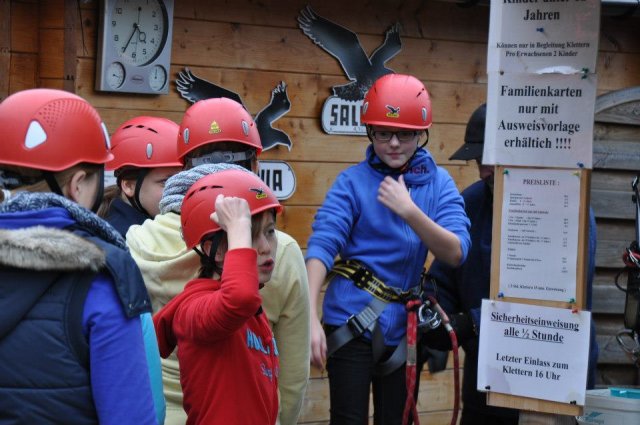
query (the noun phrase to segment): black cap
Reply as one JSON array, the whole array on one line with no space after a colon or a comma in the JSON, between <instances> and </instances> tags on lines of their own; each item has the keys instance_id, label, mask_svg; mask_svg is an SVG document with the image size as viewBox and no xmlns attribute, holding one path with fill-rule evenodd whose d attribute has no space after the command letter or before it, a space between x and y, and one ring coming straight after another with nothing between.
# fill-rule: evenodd
<instances>
[{"instance_id":1,"label":"black cap","mask_svg":"<svg viewBox=\"0 0 640 425\"><path fill-rule=\"evenodd\" d=\"M465 144L454 153L449 159L452 160L473 160L482 158L483 150L486 115L486 104L481 104L472 114L467 124L465 135Z\"/></svg>"}]
</instances>

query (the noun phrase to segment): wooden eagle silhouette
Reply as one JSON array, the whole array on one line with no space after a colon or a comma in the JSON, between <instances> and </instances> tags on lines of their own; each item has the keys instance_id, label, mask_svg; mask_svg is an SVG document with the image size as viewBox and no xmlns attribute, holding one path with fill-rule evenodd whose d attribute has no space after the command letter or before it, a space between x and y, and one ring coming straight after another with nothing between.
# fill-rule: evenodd
<instances>
[{"instance_id":1,"label":"wooden eagle silhouette","mask_svg":"<svg viewBox=\"0 0 640 425\"><path fill-rule=\"evenodd\" d=\"M254 118L261 140L264 151L272 148L277 145L281 145L286 146L291 151L292 143L288 135L283 131L273 127L272 123L287 113L291 109L291 105L287 92L286 82L282 81L272 90L270 101ZM184 71L179 72L176 81L177 90L183 98L192 103L205 99L212 98L226 97L238 102L246 108L240 96L236 93L194 75L189 68L185 68Z\"/></svg>"},{"instance_id":2,"label":"wooden eagle silhouette","mask_svg":"<svg viewBox=\"0 0 640 425\"><path fill-rule=\"evenodd\" d=\"M308 5L298 16L299 27L309 38L338 60L347 77L352 81L348 84L332 87L335 95L345 100L362 100L366 92L379 77L394 72L384 64L401 51L401 43L399 31L400 27L399 23L394 24L391 28L386 31L384 42L368 57L361 45L357 35L348 29L316 14Z\"/></svg>"}]
</instances>

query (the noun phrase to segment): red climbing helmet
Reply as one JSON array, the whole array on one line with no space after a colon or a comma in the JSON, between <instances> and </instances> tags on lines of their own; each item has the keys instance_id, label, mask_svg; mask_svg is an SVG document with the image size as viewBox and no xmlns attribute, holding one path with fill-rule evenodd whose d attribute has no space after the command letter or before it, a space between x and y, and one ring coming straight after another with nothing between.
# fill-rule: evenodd
<instances>
[{"instance_id":1,"label":"red climbing helmet","mask_svg":"<svg viewBox=\"0 0 640 425\"><path fill-rule=\"evenodd\" d=\"M97 111L83 98L65 91L53 89L30 89L18 92L6 98L0 105L0 126L3 132L0 148L0 164L17 166L55 172L64 170L83 162L98 164L103 164L114 158L109 149L109 137L105 126Z\"/></svg>"},{"instance_id":2,"label":"red climbing helmet","mask_svg":"<svg viewBox=\"0 0 640 425\"><path fill-rule=\"evenodd\" d=\"M228 169L202 177L191 186L184 197L181 209L181 221L183 237L188 248L191 249L197 246L205 236L220 230L222 228L209 217L215 212L215 200L219 194L246 199L252 216L269 209L275 209L279 213L283 208L269 187L256 175L248 171L233 169Z\"/></svg>"},{"instance_id":3,"label":"red climbing helmet","mask_svg":"<svg viewBox=\"0 0 640 425\"><path fill-rule=\"evenodd\" d=\"M422 82L413 76L400 74L387 74L376 80L366 94L364 98L361 114L361 123L369 125L376 125L421 130L429 128L432 122L432 116L430 96Z\"/></svg>"},{"instance_id":4,"label":"red climbing helmet","mask_svg":"<svg viewBox=\"0 0 640 425\"><path fill-rule=\"evenodd\" d=\"M111 138L112 152L115 158L106 164L106 170L116 170L126 166L141 168L182 167L182 163L178 156L176 141L179 131L179 125L166 118L147 116L139 116L126 121L116 130Z\"/></svg>"},{"instance_id":5,"label":"red climbing helmet","mask_svg":"<svg viewBox=\"0 0 640 425\"><path fill-rule=\"evenodd\" d=\"M251 116L241 104L228 98L212 98L199 101L188 108L182 120L178 137L178 154L180 159L184 161L185 155L197 148L208 144L220 142L236 142L244 144L255 149L257 154L261 154L262 146L256 124Z\"/></svg>"}]
</instances>

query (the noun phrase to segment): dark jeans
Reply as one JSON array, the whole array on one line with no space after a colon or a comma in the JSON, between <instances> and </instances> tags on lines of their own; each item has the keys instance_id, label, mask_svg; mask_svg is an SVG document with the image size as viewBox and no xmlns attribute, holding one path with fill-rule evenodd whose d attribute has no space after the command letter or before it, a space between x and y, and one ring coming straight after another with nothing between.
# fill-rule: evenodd
<instances>
[{"instance_id":1,"label":"dark jeans","mask_svg":"<svg viewBox=\"0 0 640 425\"><path fill-rule=\"evenodd\" d=\"M374 425L401 425L406 397L405 370L404 365L387 376L375 376L374 371L371 340L360 337L349 342L335 352L327 361L327 367L330 390L330 425L364 425L368 423L369 397L371 386L373 391ZM326 325L325 330L328 335L337 328ZM395 347L388 347L388 356L392 353Z\"/></svg>"}]
</instances>

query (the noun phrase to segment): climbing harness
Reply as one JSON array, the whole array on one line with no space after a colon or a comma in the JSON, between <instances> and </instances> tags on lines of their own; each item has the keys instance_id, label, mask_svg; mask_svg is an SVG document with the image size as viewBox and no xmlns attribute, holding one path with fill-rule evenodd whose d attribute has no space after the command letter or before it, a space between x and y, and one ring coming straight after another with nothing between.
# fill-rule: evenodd
<instances>
[{"instance_id":1,"label":"climbing harness","mask_svg":"<svg viewBox=\"0 0 640 425\"><path fill-rule=\"evenodd\" d=\"M351 316L346 323L327 336L327 356L331 356L336 351L350 341L362 335L368 330L372 333L372 344L373 358L376 365L376 374L383 376L395 370L406 362L406 379L407 397L403 414L403 425L407 424L411 414L415 424L419 425L419 419L414 395L417 378L417 353L418 329L434 329L443 325L450 336L454 358L454 409L451 425L456 423L460 404L459 361L457 337L447 315L434 298L429 296L425 301L421 296L421 284L406 292L387 285L357 260L342 260L335 263L329 275L329 280L337 274L350 280L359 288L373 295L371 302L359 313ZM407 311L407 329L405 335L391 356L383 362L377 363L385 349L383 334L377 325L377 320L389 302L402 303ZM425 277L423 273L422 281Z\"/></svg>"}]
</instances>

